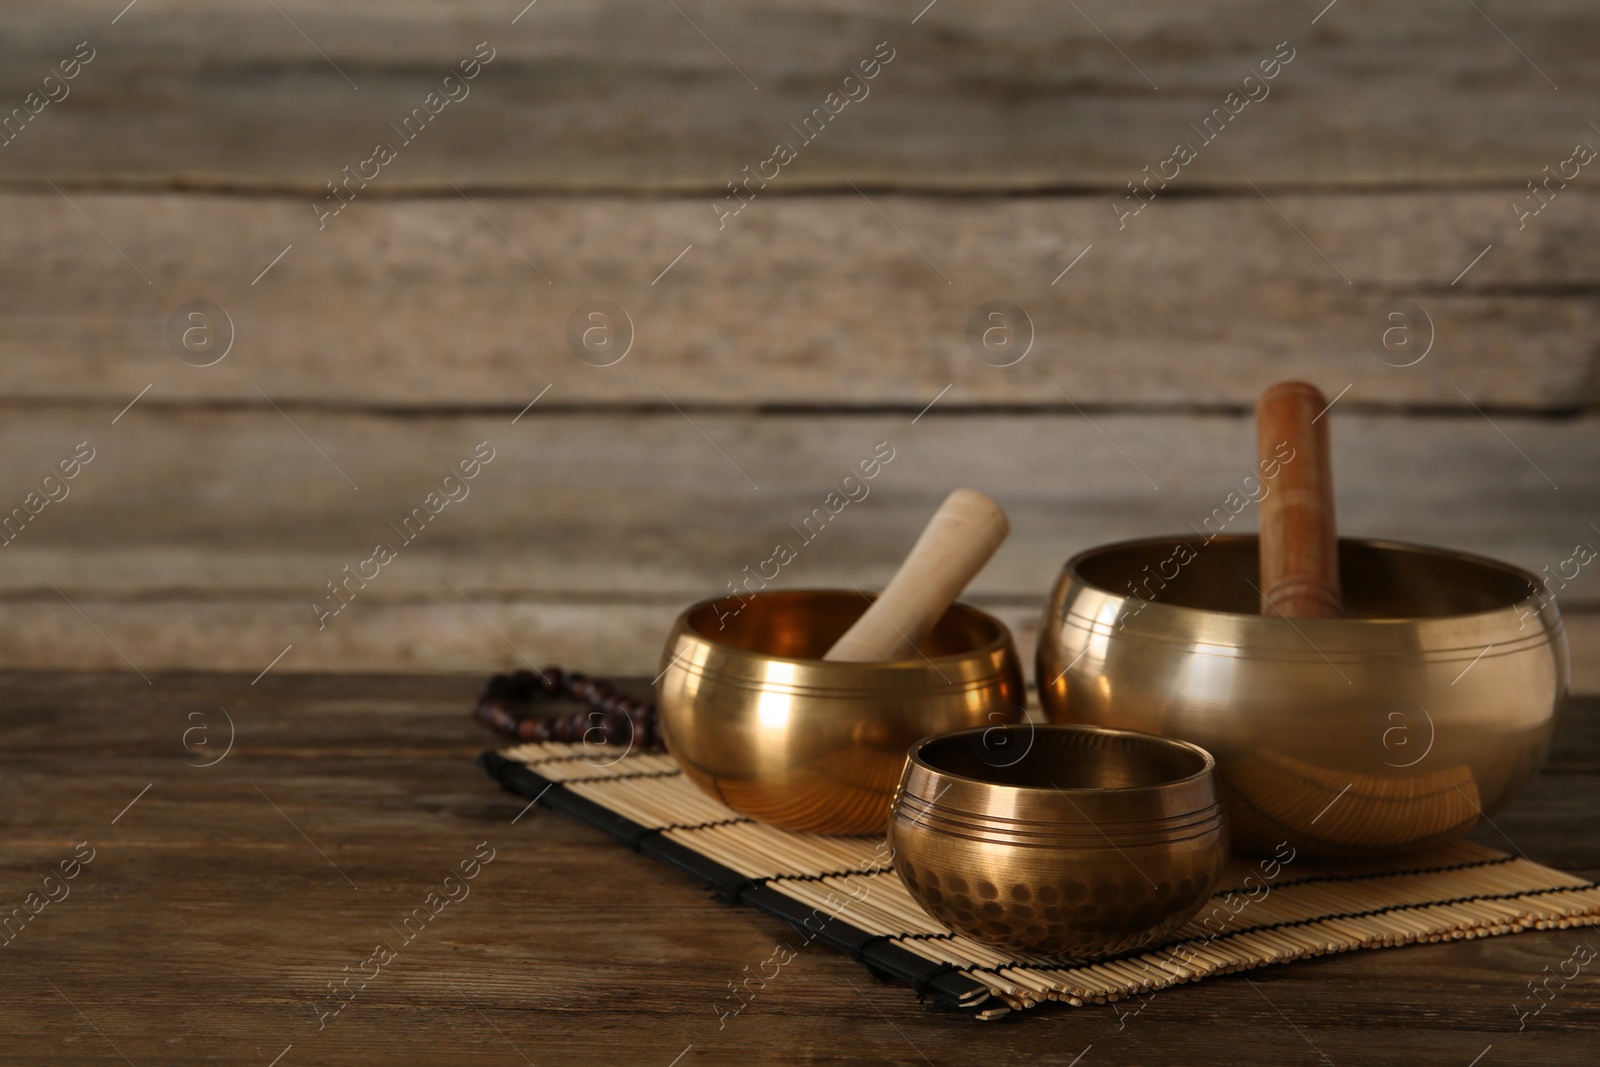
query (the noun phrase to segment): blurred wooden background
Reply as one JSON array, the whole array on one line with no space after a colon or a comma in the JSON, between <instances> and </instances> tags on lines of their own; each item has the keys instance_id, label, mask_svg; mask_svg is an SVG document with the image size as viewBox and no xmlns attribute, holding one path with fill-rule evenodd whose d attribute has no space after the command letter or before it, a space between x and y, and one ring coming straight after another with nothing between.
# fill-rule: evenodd
<instances>
[{"instance_id":1,"label":"blurred wooden background","mask_svg":"<svg viewBox=\"0 0 1600 1067\"><path fill-rule=\"evenodd\" d=\"M1252 398L1273 379L1305 375L1340 397L1331 414L1344 531L1454 546L1553 571L1600 535L1596 346L1600 171L1584 167L1521 224L1514 208L1583 141L1600 147L1600 10L1589 3L1047 3L487 2L113 0L7 9L0 41L0 103L9 113L85 40L93 51L62 99L14 121L0 153L0 511L20 505L51 466L88 440L97 458L0 551L0 666L262 669L288 646L284 670L491 669L532 661L651 674L672 615L754 569L783 540L801 548L777 585L880 585L942 494L959 483L988 489L1012 512L1014 534L971 594L1012 621L1029 647L1043 595L1065 557L1094 543L1197 526L1252 469ZM497 458L321 631L313 605L483 440ZM323 230L311 206L380 142L484 41L494 58ZM712 207L826 98L885 41L894 59L723 229ZM1286 41L1294 57L1142 213L1117 223L1125 193ZM1600 565L1590 564L1562 591L1581 689L1600 692ZM603 299L627 310L635 338L620 364L594 367L568 348L568 320L582 304ZM990 366L968 344L968 319L990 299L1025 308L1035 341L1015 366ZM232 349L200 368L173 355L168 320L191 300L211 300L232 322ZM800 547L796 526L880 440L896 457L814 542ZM1425 309L1433 344L1408 349L1375 350L1369 327L1398 298Z\"/></svg>"}]
</instances>

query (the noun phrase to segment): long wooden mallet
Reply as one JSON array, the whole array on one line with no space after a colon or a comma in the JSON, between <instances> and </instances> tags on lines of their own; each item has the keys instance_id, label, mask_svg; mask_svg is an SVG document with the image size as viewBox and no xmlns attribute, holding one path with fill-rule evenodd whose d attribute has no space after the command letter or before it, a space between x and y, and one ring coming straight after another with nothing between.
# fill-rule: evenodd
<instances>
[{"instance_id":1,"label":"long wooden mallet","mask_svg":"<svg viewBox=\"0 0 1600 1067\"><path fill-rule=\"evenodd\" d=\"M1262 393L1256 411L1257 453L1267 491L1260 502L1260 614L1296 618L1337 618L1343 614L1328 428L1324 414L1329 406L1320 390L1305 381L1291 381L1275 384ZM1275 476L1264 476L1275 465Z\"/></svg>"},{"instance_id":2,"label":"long wooden mallet","mask_svg":"<svg viewBox=\"0 0 1600 1067\"><path fill-rule=\"evenodd\" d=\"M962 487L949 494L928 523L889 584L864 613L824 656L824 660L866 662L894 661L921 657L921 647L940 619L969 582L980 571L1010 531L1004 510L986 494Z\"/></svg>"}]
</instances>

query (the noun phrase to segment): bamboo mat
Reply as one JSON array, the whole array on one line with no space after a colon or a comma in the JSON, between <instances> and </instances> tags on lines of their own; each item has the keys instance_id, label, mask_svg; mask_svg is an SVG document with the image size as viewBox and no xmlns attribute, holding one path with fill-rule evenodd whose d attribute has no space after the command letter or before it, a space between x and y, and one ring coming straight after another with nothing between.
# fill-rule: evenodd
<instances>
[{"instance_id":1,"label":"bamboo mat","mask_svg":"<svg viewBox=\"0 0 1600 1067\"><path fill-rule=\"evenodd\" d=\"M1051 957L1017 957L951 933L922 911L896 876L885 842L871 838L834 838L780 831L740 816L693 787L664 752L635 753L604 765L580 745L528 744L482 755L479 762L501 785L602 828L633 849L700 878L728 902L745 904L787 920L805 939L829 944L887 977L904 982L930 1001L988 1019L1053 1000L1075 1005L1115 1001L1215 975L1337 952L1600 923L1600 885L1476 844L1461 841L1396 861L1318 865L1280 851L1278 861L1233 860L1209 905L1170 941L1137 953L1095 963Z\"/></svg>"}]
</instances>

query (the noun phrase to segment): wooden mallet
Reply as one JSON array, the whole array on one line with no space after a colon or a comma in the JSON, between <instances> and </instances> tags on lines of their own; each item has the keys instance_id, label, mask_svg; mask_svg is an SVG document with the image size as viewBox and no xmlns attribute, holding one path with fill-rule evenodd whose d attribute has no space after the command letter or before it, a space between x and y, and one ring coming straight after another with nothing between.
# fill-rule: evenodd
<instances>
[{"instance_id":1,"label":"wooden mallet","mask_svg":"<svg viewBox=\"0 0 1600 1067\"><path fill-rule=\"evenodd\" d=\"M1343 613L1327 420L1321 418L1329 407L1322 393L1313 385L1299 380L1275 384L1262 393L1256 411L1257 453L1267 492L1260 501L1260 614L1296 618L1339 618ZM1265 473L1275 465L1277 471L1269 478Z\"/></svg>"},{"instance_id":2,"label":"wooden mallet","mask_svg":"<svg viewBox=\"0 0 1600 1067\"><path fill-rule=\"evenodd\" d=\"M971 579L980 571L1010 531L1004 510L986 494L962 487L952 492L938 508L888 585L868 609L832 647L823 658L834 661L875 662L903 660L921 656L920 646Z\"/></svg>"}]
</instances>

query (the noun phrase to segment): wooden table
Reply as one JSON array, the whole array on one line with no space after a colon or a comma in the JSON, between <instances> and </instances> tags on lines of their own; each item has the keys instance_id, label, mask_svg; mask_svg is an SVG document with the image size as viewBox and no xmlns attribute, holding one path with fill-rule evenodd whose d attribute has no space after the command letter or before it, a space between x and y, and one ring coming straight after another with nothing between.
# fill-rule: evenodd
<instances>
[{"instance_id":1,"label":"wooden table","mask_svg":"<svg viewBox=\"0 0 1600 1067\"><path fill-rule=\"evenodd\" d=\"M1160 992L1121 1029L1110 1007L1048 1007L992 1024L923 1011L909 992L820 947L806 948L741 1014L718 1025L730 984L792 934L774 919L712 903L700 886L619 847L596 831L499 791L471 761L494 742L464 714L480 680L471 677L182 675L0 673L1 915L46 889L60 898L5 932L0 1062L11 1064L513 1064L975 1063L1436 1063L1456 1066L1593 1062L1600 1039L1600 964L1592 964L1517 1033L1529 986L1600 932L1558 931L1325 958L1263 971ZM1593 813L1600 802L1600 731L1589 699L1575 703L1548 767L1516 803L1474 837L1591 878L1600 877ZM378 941L400 944L397 928L463 862L492 851L474 877L384 965L370 962ZM43 881L60 862L92 853L71 881ZM366 971L340 1009L327 984Z\"/></svg>"}]
</instances>

